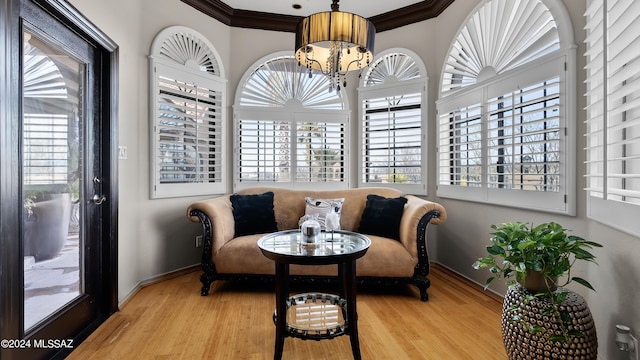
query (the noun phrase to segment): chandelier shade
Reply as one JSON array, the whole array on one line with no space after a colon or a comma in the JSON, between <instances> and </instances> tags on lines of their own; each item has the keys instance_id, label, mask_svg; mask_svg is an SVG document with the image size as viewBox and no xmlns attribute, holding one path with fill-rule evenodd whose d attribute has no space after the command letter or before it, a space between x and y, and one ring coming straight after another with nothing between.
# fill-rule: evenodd
<instances>
[{"instance_id":1,"label":"chandelier shade","mask_svg":"<svg viewBox=\"0 0 640 360\"><path fill-rule=\"evenodd\" d=\"M376 29L372 22L358 15L339 11L337 0L333 0L332 11L313 14L301 20L297 26L295 42L295 56L299 64L311 70L317 70L330 77L333 83L337 84L339 90L339 79L345 76L348 71L361 69L369 65L373 58Z\"/></svg>"}]
</instances>

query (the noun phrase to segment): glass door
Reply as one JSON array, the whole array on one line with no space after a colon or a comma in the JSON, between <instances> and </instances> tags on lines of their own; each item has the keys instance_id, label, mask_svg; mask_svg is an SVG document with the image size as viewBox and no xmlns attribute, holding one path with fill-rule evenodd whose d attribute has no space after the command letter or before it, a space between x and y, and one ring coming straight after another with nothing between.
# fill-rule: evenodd
<instances>
[{"instance_id":1,"label":"glass door","mask_svg":"<svg viewBox=\"0 0 640 360\"><path fill-rule=\"evenodd\" d=\"M80 190L80 180L84 174L85 165L81 154L85 151L83 135L86 122L85 99L86 65L29 29L23 31L23 108L22 141L23 237L24 275L24 330L28 332L84 293L83 262L84 235L81 218L84 195Z\"/></svg>"},{"instance_id":2,"label":"glass door","mask_svg":"<svg viewBox=\"0 0 640 360\"><path fill-rule=\"evenodd\" d=\"M0 333L3 339L11 339L25 345L0 347L0 360L63 358L117 309L117 56L117 45L65 0L3 0L0 12L0 65L0 126L0 268Z\"/></svg>"}]
</instances>

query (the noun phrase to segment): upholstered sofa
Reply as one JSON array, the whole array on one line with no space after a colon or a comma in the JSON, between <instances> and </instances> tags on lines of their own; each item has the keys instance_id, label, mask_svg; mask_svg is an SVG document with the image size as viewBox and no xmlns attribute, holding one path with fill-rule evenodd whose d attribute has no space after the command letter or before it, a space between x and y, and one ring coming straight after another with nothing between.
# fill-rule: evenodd
<instances>
[{"instance_id":1,"label":"upholstered sofa","mask_svg":"<svg viewBox=\"0 0 640 360\"><path fill-rule=\"evenodd\" d=\"M299 222L307 209L306 198L319 199L343 199L340 214L340 230L360 232L368 236L372 242L367 253L356 262L357 284L372 283L380 285L412 284L419 288L421 301L428 301L427 288L431 285L428 278L429 264L426 242L426 229L428 224L442 224L446 219L445 209L439 204L411 195L404 195L396 189L377 187L330 191L309 191L262 187L256 187L238 192L196 202L190 205L187 210L188 219L202 224L204 240L202 257L201 294L205 297L209 292L211 283L216 280L260 280L271 279L275 272L274 262L263 256L256 242L265 233L257 233L237 236L246 229L238 228L239 215L232 205L232 199L236 202L239 196L250 201L253 197L272 193L273 212L277 231L299 228ZM380 221L380 213L371 218L373 199L391 200L399 198L407 203L400 208L397 229L388 229L397 235L397 239L389 238L386 231L371 230L379 235L368 233L363 226L365 219L370 223L391 224L392 220ZM293 281L334 281L337 276L337 267L332 265L312 266L292 265L290 271ZM253 221L258 224L265 221L254 216Z\"/></svg>"}]
</instances>

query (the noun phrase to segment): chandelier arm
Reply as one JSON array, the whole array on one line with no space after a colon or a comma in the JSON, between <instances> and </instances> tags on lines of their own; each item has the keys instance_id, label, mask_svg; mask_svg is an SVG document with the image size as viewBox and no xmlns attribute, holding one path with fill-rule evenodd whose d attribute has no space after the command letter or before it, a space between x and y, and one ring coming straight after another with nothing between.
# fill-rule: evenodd
<instances>
[{"instance_id":1,"label":"chandelier arm","mask_svg":"<svg viewBox=\"0 0 640 360\"><path fill-rule=\"evenodd\" d=\"M330 71L326 72L322 70L322 64L317 60L313 57L313 52L309 52L305 53L305 66L310 70L312 69L314 64L318 67L320 72L324 75L328 75L331 73ZM297 62L300 64L300 61Z\"/></svg>"},{"instance_id":2,"label":"chandelier arm","mask_svg":"<svg viewBox=\"0 0 640 360\"><path fill-rule=\"evenodd\" d=\"M347 64L346 69L345 69L343 74L346 75L350 70L351 72L350 68L352 64L356 63L358 64L355 70L359 69L363 69L365 67L369 65L369 63L368 63L364 66L360 66L360 62L364 60L364 54L361 54L359 58L353 60Z\"/></svg>"}]
</instances>

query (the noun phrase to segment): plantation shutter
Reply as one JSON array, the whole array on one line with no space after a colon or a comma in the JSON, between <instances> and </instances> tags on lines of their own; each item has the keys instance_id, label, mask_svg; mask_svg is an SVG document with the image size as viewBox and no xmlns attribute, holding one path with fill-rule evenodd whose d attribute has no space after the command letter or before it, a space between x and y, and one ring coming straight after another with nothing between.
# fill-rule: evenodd
<instances>
[{"instance_id":1,"label":"plantation shutter","mask_svg":"<svg viewBox=\"0 0 640 360\"><path fill-rule=\"evenodd\" d=\"M236 132L239 137L239 145L237 156L238 160L237 164L238 180L242 182L291 182L291 122L287 121L267 120L254 120L247 117L236 121Z\"/></svg>"},{"instance_id":2,"label":"plantation shutter","mask_svg":"<svg viewBox=\"0 0 640 360\"><path fill-rule=\"evenodd\" d=\"M564 212L572 211L567 199L568 180L572 177L567 172L568 165L568 137L565 124L563 105L566 81L563 73L564 57L548 60L539 70L522 72L519 77L505 77L486 86L464 90L439 101L439 181L437 190L440 196L512 206L525 206L531 209Z\"/></svg>"},{"instance_id":3,"label":"plantation shutter","mask_svg":"<svg viewBox=\"0 0 640 360\"><path fill-rule=\"evenodd\" d=\"M587 156L586 165L587 171L588 215L592 218L636 235L640 234L640 225L637 221L640 206L640 69L640 57L637 50L640 45L640 2L629 0L607 0L605 1L588 1L585 14L587 35L585 41L587 48L585 55L588 59L586 84L587 88L586 150Z\"/></svg>"},{"instance_id":4,"label":"plantation shutter","mask_svg":"<svg viewBox=\"0 0 640 360\"><path fill-rule=\"evenodd\" d=\"M439 157L439 185L454 185L466 187L482 187L482 140L481 107L480 102L467 106L458 108L440 115L439 142L440 146Z\"/></svg>"},{"instance_id":5,"label":"plantation shutter","mask_svg":"<svg viewBox=\"0 0 640 360\"><path fill-rule=\"evenodd\" d=\"M222 162L223 122L223 97L220 84L209 79L177 73L172 67L156 64L155 78L156 82L156 104L154 124L154 190L155 197L180 196L220 192L223 180Z\"/></svg>"},{"instance_id":6,"label":"plantation shutter","mask_svg":"<svg viewBox=\"0 0 640 360\"><path fill-rule=\"evenodd\" d=\"M77 89L80 85L64 78L58 66L46 55L41 52L38 47L25 45L24 64L24 84L22 144L23 148L23 181L25 185L37 185L68 184L70 171L69 154L74 142L69 140L69 129L78 109L68 109L69 89ZM41 107L44 98L49 105L48 113L44 113ZM58 113L50 113L54 108Z\"/></svg>"},{"instance_id":7,"label":"plantation shutter","mask_svg":"<svg viewBox=\"0 0 640 360\"><path fill-rule=\"evenodd\" d=\"M564 42L559 38L566 33L558 29L567 25L554 17L563 15L543 1L524 1L492 0L483 3L469 17L452 43L443 71L438 105L439 123L439 175L438 196L567 214L575 214L575 183L574 120L575 56L569 35Z\"/></svg>"},{"instance_id":8,"label":"plantation shutter","mask_svg":"<svg viewBox=\"0 0 640 360\"><path fill-rule=\"evenodd\" d=\"M201 182L213 182L220 181L220 167L215 160L221 158L220 149L216 148L216 141L222 140L217 138L221 132L221 93L192 83L187 83L163 76L159 76L158 86L159 90L159 105L156 129L159 137L158 146L159 158L158 168L159 184Z\"/></svg>"},{"instance_id":9,"label":"plantation shutter","mask_svg":"<svg viewBox=\"0 0 640 360\"><path fill-rule=\"evenodd\" d=\"M608 79L607 86L607 148L605 157L607 161L607 175L606 184L607 198L612 200L640 204L640 70L640 57L637 50L640 46L640 2L629 0L619 0L617 1L607 1L608 13L607 58L607 71Z\"/></svg>"},{"instance_id":10,"label":"plantation shutter","mask_svg":"<svg viewBox=\"0 0 640 360\"><path fill-rule=\"evenodd\" d=\"M271 186L301 189L326 190L343 189L348 186L348 124L349 118L345 100L339 92L329 91L330 83L329 78L314 72L311 77L304 67L299 67L294 57L288 52L269 56L255 63L245 74L240 84L234 107L234 153L238 161L234 162L234 191L266 183Z\"/></svg>"},{"instance_id":11,"label":"plantation shutter","mask_svg":"<svg viewBox=\"0 0 640 360\"><path fill-rule=\"evenodd\" d=\"M24 112L23 121L23 147L24 167L23 172L25 184L34 185L67 184L69 180L68 176L69 142L67 137L69 124L68 115L60 114L37 114Z\"/></svg>"},{"instance_id":12,"label":"plantation shutter","mask_svg":"<svg viewBox=\"0 0 640 360\"><path fill-rule=\"evenodd\" d=\"M489 188L515 189L529 191L560 192L560 159L559 78L556 78L492 98L488 100L487 140L488 162L487 184Z\"/></svg>"},{"instance_id":13,"label":"plantation shutter","mask_svg":"<svg viewBox=\"0 0 640 360\"><path fill-rule=\"evenodd\" d=\"M346 138L345 140L347 116L322 116L307 114L295 114L296 122L296 181L312 183L317 182L346 182L344 171Z\"/></svg>"},{"instance_id":14,"label":"plantation shutter","mask_svg":"<svg viewBox=\"0 0 640 360\"><path fill-rule=\"evenodd\" d=\"M363 102L363 164L362 179L363 183L378 183L376 182L418 184L422 183L422 138L421 93L408 93L403 95L393 95L368 99Z\"/></svg>"},{"instance_id":15,"label":"plantation shutter","mask_svg":"<svg viewBox=\"0 0 640 360\"><path fill-rule=\"evenodd\" d=\"M536 0L491 0L483 3L467 20L452 43L443 71L440 91L442 95L448 95L487 79L494 73L498 74L518 69L560 49L560 41L556 22L544 1Z\"/></svg>"},{"instance_id":16,"label":"plantation shutter","mask_svg":"<svg viewBox=\"0 0 640 360\"><path fill-rule=\"evenodd\" d=\"M242 111L237 113L236 126L238 141L237 155L238 159L236 172L240 183L262 182L300 184L305 183L318 185L322 183L346 183L344 170L346 159L346 127L348 119L346 114L325 115L311 112L294 113ZM275 119L283 116L288 119L284 120Z\"/></svg>"},{"instance_id":17,"label":"plantation shutter","mask_svg":"<svg viewBox=\"0 0 640 360\"><path fill-rule=\"evenodd\" d=\"M604 198L605 140L605 98L604 94L606 77L604 55L604 40L605 28L604 3L600 1L588 1L589 5L585 15L587 23L586 29L587 33L585 40L587 47L585 55L587 59L585 68L587 73L586 84L587 113L586 120L586 189L591 197Z\"/></svg>"},{"instance_id":18,"label":"plantation shutter","mask_svg":"<svg viewBox=\"0 0 640 360\"><path fill-rule=\"evenodd\" d=\"M427 145L425 108L427 103L426 85L428 80L426 69L419 56L409 50L399 48L386 50L377 56L361 79L358 91L359 111L359 169L358 186L378 186L394 188L410 194L427 194L427 169L426 158Z\"/></svg>"},{"instance_id":19,"label":"plantation shutter","mask_svg":"<svg viewBox=\"0 0 640 360\"><path fill-rule=\"evenodd\" d=\"M151 198L158 198L218 194L227 192L224 161L226 82L224 78L224 70L214 48L205 37L191 29L181 26L171 26L159 32L153 41L150 58L151 124L150 159L151 167Z\"/></svg>"}]
</instances>

